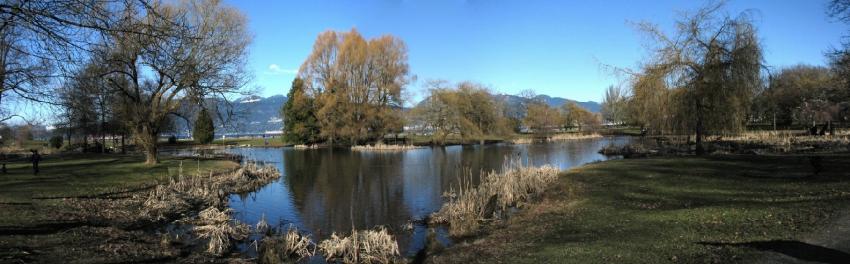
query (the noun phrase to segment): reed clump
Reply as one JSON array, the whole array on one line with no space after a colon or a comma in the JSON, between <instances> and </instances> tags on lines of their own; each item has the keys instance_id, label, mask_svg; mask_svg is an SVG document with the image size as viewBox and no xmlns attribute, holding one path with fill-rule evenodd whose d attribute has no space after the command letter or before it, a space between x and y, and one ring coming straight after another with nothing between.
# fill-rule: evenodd
<instances>
[{"instance_id":1,"label":"reed clump","mask_svg":"<svg viewBox=\"0 0 850 264\"><path fill-rule=\"evenodd\" d=\"M353 151L400 151L411 150L419 147L412 145L396 145L378 144L373 145L364 145L352 146L351 149Z\"/></svg>"},{"instance_id":2,"label":"reed clump","mask_svg":"<svg viewBox=\"0 0 850 264\"><path fill-rule=\"evenodd\" d=\"M721 142L735 143L738 148L751 149L765 149L777 152L786 152L805 151L814 149L825 150L835 150L839 151L846 150L850 147L850 135L845 131L838 130L834 135L811 135L803 131L786 130L782 131L749 131L737 135L727 136L719 136L716 142Z\"/></svg>"},{"instance_id":3,"label":"reed clump","mask_svg":"<svg viewBox=\"0 0 850 264\"><path fill-rule=\"evenodd\" d=\"M304 144L299 144L297 145L293 145L293 148L296 149L318 149L319 147L319 145L317 144L308 144L310 145Z\"/></svg>"},{"instance_id":4,"label":"reed clump","mask_svg":"<svg viewBox=\"0 0 850 264\"><path fill-rule=\"evenodd\" d=\"M302 234L294 227L291 225L285 233L278 235L274 235L267 237L262 240L262 245L260 249L260 263L273 263L296 262L304 258L315 256L316 247L309 235Z\"/></svg>"},{"instance_id":5,"label":"reed clump","mask_svg":"<svg viewBox=\"0 0 850 264\"><path fill-rule=\"evenodd\" d=\"M559 170L551 166L533 167L525 166L518 162L513 161L505 165L502 172L491 172L482 177L481 182L476 188L472 184L471 177L461 177L457 191L453 188L444 195L449 199L440 210L431 216L431 223L449 225L449 233L456 237L469 235L479 230L483 222L499 220L505 216L506 209L510 207L521 207L524 203L528 203L541 194L550 186L557 181Z\"/></svg>"},{"instance_id":6,"label":"reed clump","mask_svg":"<svg viewBox=\"0 0 850 264\"><path fill-rule=\"evenodd\" d=\"M208 239L207 248L208 253L219 256L228 251L232 245L231 241L236 240L241 240L246 239L250 231L250 226L236 221L231 218L232 210L226 209L222 211L214 207L210 207L200 212L193 228L193 232L200 238L204 239Z\"/></svg>"},{"instance_id":7,"label":"reed clump","mask_svg":"<svg viewBox=\"0 0 850 264\"><path fill-rule=\"evenodd\" d=\"M530 144L534 143L534 139L529 137L519 137L521 138L516 138L511 140L511 143L516 144Z\"/></svg>"},{"instance_id":8,"label":"reed clump","mask_svg":"<svg viewBox=\"0 0 850 264\"><path fill-rule=\"evenodd\" d=\"M547 138L548 143L549 142L562 141L574 140L593 139L600 138L604 137L600 134L596 133L585 134L573 133L563 133L561 134L557 134L551 137Z\"/></svg>"},{"instance_id":9,"label":"reed clump","mask_svg":"<svg viewBox=\"0 0 850 264\"><path fill-rule=\"evenodd\" d=\"M142 216L157 221L167 219L180 214L191 208L220 207L226 202L225 196L229 193L239 193L254 190L280 177L280 173L274 166L262 165L253 162L247 162L235 171L219 173L211 173L207 176L183 176L181 165L178 176L170 178L167 183L156 186L146 196L142 197L143 201Z\"/></svg>"},{"instance_id":10,"label":"reed clump","mask_svg":"<svg viewBox=\"0 0 850 264\"><path fill-rule=\"evenodd\" d=\"M397 242L394 238L385 228L382 227L375 230L353 230L351 235L346 237L339 236L334 232L330 238L322 241L318 246L319 250L324 254L326 261L331 262L354 263L392 263L397 261L400 254Z\"/></svg>"}]
</instances>

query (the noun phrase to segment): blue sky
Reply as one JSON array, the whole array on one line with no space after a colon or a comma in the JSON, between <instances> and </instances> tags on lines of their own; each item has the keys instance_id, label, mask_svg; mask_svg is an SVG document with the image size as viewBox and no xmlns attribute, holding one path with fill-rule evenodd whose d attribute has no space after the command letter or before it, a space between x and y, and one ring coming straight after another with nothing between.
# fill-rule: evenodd
<instances>
[{"instance_id":1,"label":"blue sky","mask_svg":"<svg viewBox=\"0 0 850 264\"><path fill-rule=\"evenodd\" d=\"M633 22L648 21L669 29L680 11L692 10L706 3L702 1L509 1L505 0L369 1L232 1L226 1L247 14L254 39L251 49L250 65L255 75L251 86L260 88L264 96L286 93L298 68L310 52L316 36L324 30L347 31L354 27L368 38L390 33L401 38L408 46L411 72L418 77L418 81L408 86L413 101L419 100L424 93L422 86L428 79L467 80L489 85L495 92L515 94L524 89L534 89L537 93L579 100L600 101L605 88L618 80L600 66L604 64L620 67L635 67L640 60L648 55L645 46L647 39L632 26ZM725 11L733 15L749 9L756 11L755 21L764 45L766 62L771 66L780 67L801 63L817 65L825 65L824 51L839 45L841 36L846 35L850 26L836 22L825 15L827 0L731 0L725 7Z\"/></svg>"}]
</instances>

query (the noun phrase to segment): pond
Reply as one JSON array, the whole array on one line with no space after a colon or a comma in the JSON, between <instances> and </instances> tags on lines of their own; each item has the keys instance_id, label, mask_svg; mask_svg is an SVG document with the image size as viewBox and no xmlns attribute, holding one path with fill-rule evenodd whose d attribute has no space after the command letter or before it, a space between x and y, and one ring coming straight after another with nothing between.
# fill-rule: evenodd
<instances>
[{"instance_id":1,"label":"pond","mask_svg":"<svg viewBox=\"0 0 850 264\"><path fill-rule=\"evenodd\" d=\"M302 150L290 148L239 148L227 149L231 153L244 155L246 159L260 161L275 165L283 173L280 179L252 193L230 196L229 201L237 220L254 226L263 216L270 225L285 228L291 224L301 231L310 233L316 242L327 237L333 232L348 233L353 229L368 229L384 225L397 237L402 255L412 256L425 246L428 229L423 225L414 225L413 230L403 231L402 226L412 220L421 219L439 209L444 201L442 195L452 187L457 188L458 177L471 173L475 183L482 172L499 171L505 162L512 159L536 166L550 164L564 169L608 158L596 152L606 145L623 145L629 142L629 137L608 137L598 139L579 140L554 143L518 145L506 144L430 147L400 152L354 152L347 149L318 149ZM446 230L437 228L436 239L443 244L450 244ZM241 245L242 249L253 255L251 246Z\"/></svg>"}]
</instances>

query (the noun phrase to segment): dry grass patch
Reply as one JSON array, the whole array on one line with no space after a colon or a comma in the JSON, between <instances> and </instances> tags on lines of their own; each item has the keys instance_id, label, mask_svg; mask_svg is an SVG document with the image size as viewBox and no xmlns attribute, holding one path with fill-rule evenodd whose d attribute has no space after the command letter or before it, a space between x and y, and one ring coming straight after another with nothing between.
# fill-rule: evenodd
<instances>
[{"instance_id":1,"label":"dry grass patch","mask_svg":"<svg viewBox=\"0 0 850 264\"><path fill-rule=\"evenodd\" d=\"M312 257L315 253L316 247L309 235L302 234L294 227L290 225L289 229L285 233L275 236L266 237L262 241L262 245L260 251L260 257L259 261L262 263L280 263L298 261L304 258Z\"/></svg>"},{"instance_id":2,"label":"dry grass patch","mask_svg":"<svg viewBox=\"0 0 850 264\"><path fill-rule=\"evenodd\" d=\"M169 179L168 183L157 186L144 197L142 215L154 220L164 220L186 211L194 206L209 207L221 207L225 202L225 196L229 193L241 193L254 190L280 177L280 173L274 166L260 165L254 162L248 162L235 171L219 173L210 172L209 176L184 176L182 172L182 163L177 177Z\"/></svg>"},{"instance_id":3,"label":"dry grass patch","mask_svg":"<svg viewBox=\"0 0 850 264\"><path fill-rule=\"evenodd\" d=\"M384 228L380 228L373 230L353 231L352 235L345 237L338 236L334 232L330 238L322 241L318 246L319 249L325 256L326 261L331 262L354 263L392 263L397 261L400 254L397 242L393 236Z\"/></svg>"},{"instance_id":4,"label":"dry grass patch","mask_svg":"<svg viewBox=\"0 0 850 264\"><path fill-rule=\"evenodd\" d=\"M201 238L209 240L207 246L207 252L214 255L221 255L230 249L232 240L241 240L246 239L251 228L247 225L231 219L232 210L228 209L221 211L214 207L210 207L200 212L196 221L193 231Z\"/></svg>"},{"instance_id":5,"label":"dry grass patch","mask_svg":"<svg viewBox=\"0 0 850 264\"><path fill-rule=\"evenodd\" d=\"M373 145L366 145L352 146L351 149L353 151L402 151L415 149L420 147L412 145L394 145L378 144Z\"/></svg>"},{"instance_id":6,"label":"dry grass patch","mask_svg":"<svg viewBox=\"0 0 850 264\"><path fill-rule=\"evenodd\" d=\"M585 134L564 133L566 134L557 134L547 139L547 141L551 142L556 141L579 140L588 139L602 138L603 136L597 133Z\"/></svg>"},{"instance_id":7,"label":"dry grass patch","mask_svg":"<svg viewBox=\"0 0 850 264\"><path fill-rule=\"evenodd\" d=\"M479 230L483 222L502 219L508 207L521 207L523 203L527 203L544 192L550 186L557 182L559 170L553 166L531 167L525 166L518 162L512 162L504 166L502 173L491 172L484 176L477 187L473 187L470 177L462 178L456 192L453 187L445 196L449 199L440 210L431 216L431 221L435 223L448 224L450 234L457 237L471 235Z\"/></svg>"},{"instance_id":8,"label":"dry grass patch","mask_svg":"<svg viewBox=\"0 0 850 264\"><path fill-rule=\"evenodd\" d=\"M315 144L306 145L304 144L300 144L292 146L294 147L292 148L296 149L318 149L319 147L319 145Z\"/></svg>"}]
</instances>

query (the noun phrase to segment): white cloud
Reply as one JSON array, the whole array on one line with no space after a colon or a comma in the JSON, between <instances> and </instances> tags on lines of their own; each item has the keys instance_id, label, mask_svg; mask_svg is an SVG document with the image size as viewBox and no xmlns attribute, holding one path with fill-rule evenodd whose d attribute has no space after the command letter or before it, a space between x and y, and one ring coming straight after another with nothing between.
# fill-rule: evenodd
<instances>
[{"instance_id":1,"label":"white cloud","mask_svg":"<svg viewBox=\"0 0 850 264\"><path fill-rule=\"evenodd\" d=\"M297 74L297 70L295 69L285 69L276 64L270 64L267 69L266 74L273 75L282 75Z\"/></svg>"}]
</instances>

